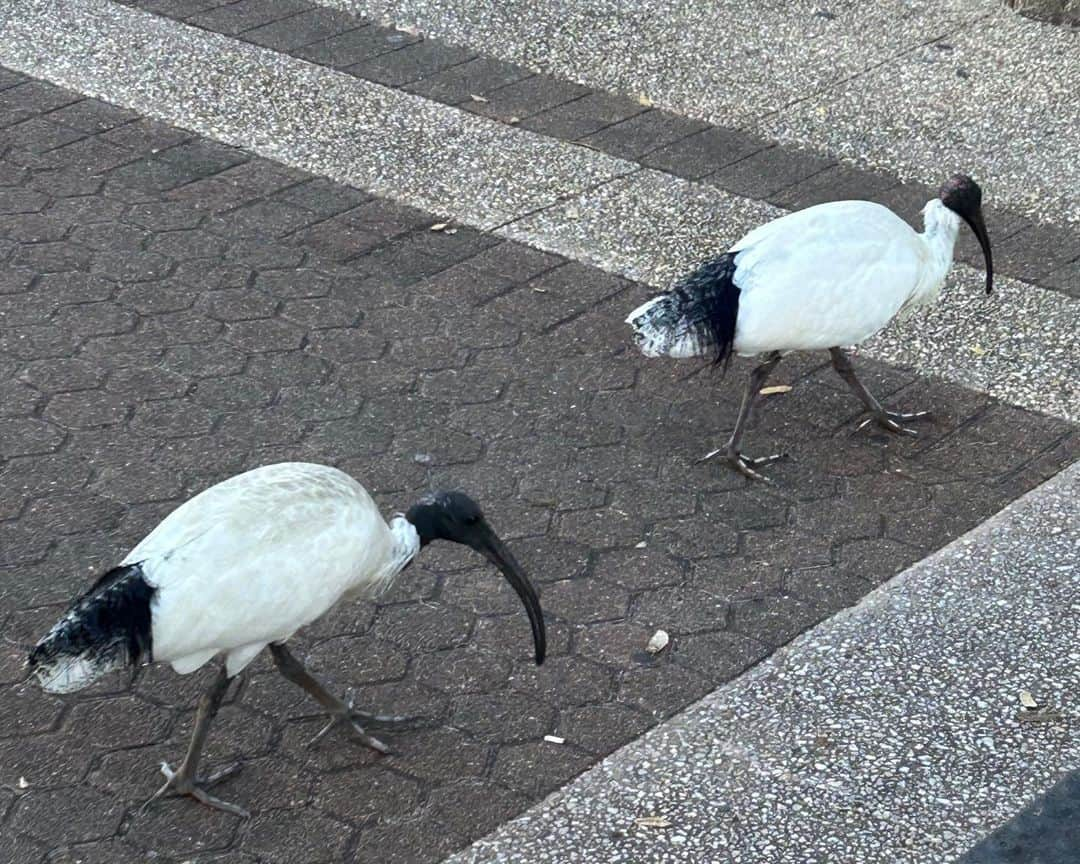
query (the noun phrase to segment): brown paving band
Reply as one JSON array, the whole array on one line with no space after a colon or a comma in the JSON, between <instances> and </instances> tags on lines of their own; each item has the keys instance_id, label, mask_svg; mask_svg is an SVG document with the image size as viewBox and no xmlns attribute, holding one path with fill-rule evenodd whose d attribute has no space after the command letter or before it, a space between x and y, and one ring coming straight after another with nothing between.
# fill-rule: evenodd
<instances>
[{"instance_id":1,"label":"brown paving band","mask_svg":"<svg viewBox=\"0 0 1080 864\"><path fill-rule=\"evenodd\" d=\"M0 766L0 860L144 862L151 849L163 860L433 862L489 831L633 738L984 519L1080 456L1076 426L884 365L859 362L867 383L890 404L935 410L918 441L856 428L859 407L819 355L789 358L774 377L795 390L766 400L750 435L761 452L788 449L794 460L771 468L778 489L749 485L722 466L693 463L733 425L747 364L739 360L724 380L686 363L649 362L630 349L621 318L648 290L603 272L466 228L432 232L433 217L0 69L0 629ZM538 671L517 597L490 569L466 554L431 547L380 602L345 603L292 643L336 691L353 685L362 708L422 717L417 728L385 736L399 754L386 759L335 735L311 751L303 746L323 724L309 699L259 659L210 732L207 768L240 759L244 769L214 791L253 810L251 824L185 801L164 802L140 816L137 808L159 785L158 764L181 756L205 677L150 667L134 685L118 676L64 701L20 685L26 646L55 620L66 601L189 495L244 468L289 458L334 463L360 478L389 513L436 486L472 492L538 584L549 621L549 661ZM654 659L641 650L658 627L672 635L671 648Z\"/></svg>"},{"instance_id":2,"label":"brown paving band","mask_svg":"<svg viewBox=\"0 0 1080 864\"><path fill-rule=\"evenodd\" d=\"M798 209L822 202L850 198L868 199L887 205L921 230L921 207L937 193L928 185L902 182L899 177L840 164L828 155L781 145L739 129L714 126L487 57L437 40L379 25L360 17L299 0L118 0L123 3L353 75L547 135L787 209ZM986 219L995 250L995 266L999 273L1080 298L1080 230L1032 222L1023 216L987 202ZM977 242L965 232L958 243L957 257L977 269L985 265Z\"/></svg>"}]
</instances>

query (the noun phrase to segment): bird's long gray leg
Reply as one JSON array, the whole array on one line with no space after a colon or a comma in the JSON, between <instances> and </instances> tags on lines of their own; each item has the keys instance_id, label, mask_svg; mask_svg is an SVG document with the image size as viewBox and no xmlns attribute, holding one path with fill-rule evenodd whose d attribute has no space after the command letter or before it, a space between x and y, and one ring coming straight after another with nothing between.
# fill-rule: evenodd
<instances>
[{"instance_id":1,"label":"bird's long gray leg","mask_svg":"<svg viewBox=\"0 0 1080 864\"><path fill-rule=\"evenodd\" d=\"M833 367L848 385L854 394L859 398L881 426L896 433L917 438L918 433L914 430L903 427L901 423L929 417L931 412L927 411L908 413L893 412L886 410L858 379L848 356L842 349L835 347L830 349Z\"/></svg>"},{"instance_id":2,"label":"bird's long gray leg","mask_svg":"<svg viewBox=\"0 0 1080 864\"><path fill-rule=\"evenodd\" d=\"M155 800L170 792L181 795L187 795L210 807L234 814L246 819L251 815L241 807L224 801L208 794L206 789L238 771L241 765L237 762L204 778L197 778L197 771L202 751L211 723L218 712L231 680L223 667L209 688L200 699L196 716L195 727L184 759L179 769L175 771L166 763L162 763L161 770L167 781L141 808L141 813Z\"/></svg>"},{"instance_id":3,"label":"bird's long gray leg","mask_svg":"<svg viewBox=\"0 0 1080 864\"><path fill-rule=\"evenodd\" d=\"M735 427L725 448L714 450L698 461L705 461L723 452L728 462L738 471L751 479L767 482L772 482L752 469L785 458L785 454L775 454L770 456L754 458L743 456L739 448L746 424L763 385L782 358L781 352L771 352L765 360L752 371L742 401Z\"/></svg>"},{"instance_id":4,"label":"bird's long gray leg","mask_svg":"<svg viewBox=\"0 0 1080 864\"><path fill-rule=\"evenodd\" d=\"M384 743L366 733L361 724L380 724L385 725L408 722L409 718L395 716L367 714L354 708L350 696L344 701L328 691L283 644L271 644L269 647L277 669L286 679L302 688L331 714L331 721L308 743L311 747L338 725L347 724L355 738L366 745L384 754L390 754L390 750Z\"/></svg>"}]
</instances>

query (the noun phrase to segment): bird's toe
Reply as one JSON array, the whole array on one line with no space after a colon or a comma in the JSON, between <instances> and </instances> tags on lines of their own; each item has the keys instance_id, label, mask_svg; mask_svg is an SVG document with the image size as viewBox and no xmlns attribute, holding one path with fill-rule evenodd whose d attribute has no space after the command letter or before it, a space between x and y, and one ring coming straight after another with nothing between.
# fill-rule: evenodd
<instances>
[{"instance_id":1,"label":"bird's toe","mask_svg":"<svg viewBox=\"0 0 1080 864\"><path fill-rule=\"evenodd\" d=\"M754 466L762 464L768 464L782 458L783 453L768 457L760 457L756 459L751 459L736 453L728 456L728 462L742 475L754 481L771 485L775 485L774 481L762 474L754 470Z\"/></svg>"},{"instance_id":2,"label":"bird's toe","mask_svg":"<svg viewBox=\"0 0 1080 864\"><path fill-rule=\"evenodd\" d=\"M371 714L354 709L349 712L352 719L366 726L372 725L377 726L393 726L415 724L424 718L413 715L399 715Z\"/></svg>"},{"instance_id":3,"label":"bird's toe","mask_svg":"<svg viewBox=\"0 0 1080 864\"><path fill-rule=\"evenodd\" d=\"M762 457L752 457L740 456L744 463L750 466L757 467L789 459L790 455L786 452L782 452Z\"/></svg>"},{"instance_id":4,"label":"bird's toe","mask_svg":"<svg viewBox=\"0 0 1080 864\"><path fill-rule=\"evenodd\" d=\"M308 749L313 749L330 731L343 722L344 718L342 715L334 715L326 724L313 738L309 740L305 746Z\"/></svg>"},{"instance_id":5,"label":"bird's toe","mask_svg":"<svg viewBox=\"0 0 1080 864\"><path fill-rule=\"evenodd\" d=\"M229 813L243 819L250 819L250 812L239 806L223 800L209 794L201 786L195 785L188 794L204 805L208 807Z\"/></svg>"},{"instance_id":6,"label":"bird's toe","mask_svg":"<svg viewBox=\"0 0 1080 864\"><path fill-rule=\"evenodd\" d=\"M138 811L140 816L144 814L149 808L151 804L163 796L174 787L176 780L176 774L167 762L162 762L160 766L160 771L166 778L166 782L151 796L145 801Z\"/></svg>"},{"instance_id":7,"label":"bird's toe","mask_svg":"<svg viewBox=\"0 0 1080 864\"><path fill-rule=\"evenodd\" d=\"M888 430L900 435L915 438L919 437L919 433L915 430L903 426L898 422L887 417L882 420L881 425Z\"/></svg>"},{"instance_id":8,"label":"bird's toe","mask_svg":"<svg viewBox=\"0 0 1080 864\"><path fill-rule=\"evenodd\" d=\"M387 745L377 738L368 734L360 724L354 721L351 725L352 733L353 737L358 741L384 755L392 755L392 750Z\"/></svg>"},{"instance_id":9,"label":"bird's toe","mask_svg":"<svg viewBox=\"0 0 1080 864\"><path fill-rule=\"evenodd\" d=\"M231 777L240 771L242 767L242 762L235 762L213 772L206 777L200 780L199 783L203 788L209 788Z\"/></svg>"},{"instance_id":10,"label":"bird's toe","mask_svg":"<svg viewBox=\"0 0 1080 864\"><path fill-rule=\"evenodd\" d=\"M907 422L932 419L933 415L931 411L903 412L898 412L886 411L885 416L889 419L897 423Z\"/></svg>"},{"instance_id":11,"label":"bird's toe","mask_svg":"<svg viewBox=\"0 0 1080 864\"><path fill-rule=\"evenodd\" d=\"M920 436L916 430L901 425L903 421L909 419L918 419L930 412L921 412L917 415L907 415L884 411L872 415L858 424L852 434L858 433L872 423L876 423L879 427L896 434L916 438Z\"/></svg>"},{"instance_id":12,"label":"bird's toe","mask_svg":"<svg viewBox=\"0 0 1080 864\"><path fill-rule=\"evenodd\" d=\"M710 460L711 459L724 452L724 448L718 448L695 460L695 464L700 464Z\"/></svg>"}]
</instances>

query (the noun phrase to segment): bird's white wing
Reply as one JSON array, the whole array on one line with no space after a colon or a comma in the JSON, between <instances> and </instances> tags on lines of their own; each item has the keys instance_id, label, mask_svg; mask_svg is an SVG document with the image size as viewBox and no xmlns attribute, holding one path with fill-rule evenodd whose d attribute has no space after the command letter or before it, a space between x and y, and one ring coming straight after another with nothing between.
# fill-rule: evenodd
<instances>
[{"instance_id":1,"label":"bird's white wing","mask_svg":"<svg viewBox=\"0 0 1080 864\"><path fill-rule=\"evenodd\" d=\"M737 253L735 281L740 290L735 349L743 355L773 350L809 350L858 344L885 326L914 294L927 267L928 253L919 235L889 209L866 201L843 201L819 205L789 214L751 231L731 249Z\"/></svg>"},{"instance_id":2,"label":"bird's white wing","mask_svg":"<svg viewBox=\"0 0 1080 864\"><path fill-rule=\"evenodd\" d=\"M157 589L152 605L154 658L190 668L214 653L281 640L327 611L346 591L355 591L363 580L383 581L395 565L395 540L368 493L349 476L330 467L288 462L256 469L226 480L186 502L162 521L127 557L124 563L141 563L148 582Z\"/></svg>"}]
</instances>

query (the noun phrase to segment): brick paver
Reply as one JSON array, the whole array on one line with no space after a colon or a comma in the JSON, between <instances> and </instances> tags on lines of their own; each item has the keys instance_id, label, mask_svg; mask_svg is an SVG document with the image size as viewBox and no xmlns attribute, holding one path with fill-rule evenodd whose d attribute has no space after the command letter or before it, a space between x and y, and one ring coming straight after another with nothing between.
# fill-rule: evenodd
<instances>
[{"instance_id":1,"label":"brick paver","mask_svg":"<svg viewBox=\"0 0 1080 864\"><path fill-rule=\"evenodd\" d=\"M647 289L587 267L464 228L434 233L428 216L7 72L0 76L0 416L0 734L0 858L21 861L140 861L153 849L161 860L288 861L433 861L495 826L598 759L1000 508L1078 456L1080 441L1071 425L899 370L864 363L868 385L897 405L934 409L937 417L917 442L855 427L859 408L819 355L790 359L776 376L796 389L765 400L751 439L763 452L781 446L796 458L771 470L778 488L751 486L723 466L692 463L733 424L746 366L739 361L724 380L691 364L647 362L630 348L621 320ZM362 705L423 717L416 729L388 736L399 755L383 759L334 735L313 751L303 747L320 723L311 703L260 660L229 700L207 746L210 765L242 757L245 769L220 789L255 812L249 825L185 802L169 802L140 817L137 806L157 787L156 764L181 755L205 672L184 678L154 666L133 683L117 676L63 701L19 685L25 649L61 612L64 602L185 498L236 471L285 458L334 463L360 478L389 513L436 484L473 492L541 588L549 623L549 662L532 666L528 630L512 592L470 554L434 547L377 603L346 604L296 638L297 650L338 689L355 686ZM673 634L672 648L656 659L642 650L658 626ZM231 13L269 24L254 2Z\"/></svg>"}]
</instances>

